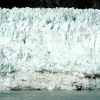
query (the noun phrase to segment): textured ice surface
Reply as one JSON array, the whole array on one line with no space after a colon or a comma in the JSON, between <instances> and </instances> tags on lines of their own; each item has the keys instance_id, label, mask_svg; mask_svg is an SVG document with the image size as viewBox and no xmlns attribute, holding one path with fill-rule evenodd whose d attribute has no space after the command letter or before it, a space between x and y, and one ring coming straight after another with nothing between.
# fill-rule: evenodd
<instances>
[{"instance_id":1,"label":"textured ice surface","mask_svg":"<svg viewBox=\"0 0 100 100\"><path fill-rule=\"evenodd\" d=\"M48 90L57 89L99 89L100 87L100 10L87 9L81 10L82 9L64 8L58 8L52 9L48 8L48 9L44 8L40 9L41 8L22 8L18 9L17 7L12 9L0 9L0 89L10 89L14 90L23 89L21 90L28 89L50 89Z\"/></svg>"}]
</instances>

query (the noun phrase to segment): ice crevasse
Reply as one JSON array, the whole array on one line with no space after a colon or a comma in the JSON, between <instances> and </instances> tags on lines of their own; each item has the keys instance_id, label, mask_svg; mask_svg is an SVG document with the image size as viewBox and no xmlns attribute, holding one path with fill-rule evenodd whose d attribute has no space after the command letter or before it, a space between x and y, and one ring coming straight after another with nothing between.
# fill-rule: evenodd
<instances>
[{"instance_id":1,"label":"ice crevasse","mask_svg":"<svg viewBox=\"0 0 100 100\"><path fill-rule=\"evenodd\" d=\"M81 10L83 9L65 8L52 8L54 9L48 8L30 8L14 8L10 9L0 8L0 90L73 90L73 89L77 90L88 89L100 89L100 10L95 9L87 9Z\"/></svg>"}]
</instances>

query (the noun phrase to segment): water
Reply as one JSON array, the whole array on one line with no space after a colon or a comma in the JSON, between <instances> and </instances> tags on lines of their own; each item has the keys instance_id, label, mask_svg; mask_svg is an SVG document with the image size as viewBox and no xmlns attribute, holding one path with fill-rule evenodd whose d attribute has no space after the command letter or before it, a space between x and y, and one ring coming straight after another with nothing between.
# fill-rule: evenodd
<instances>
[{"instance_id":1,"label":"water","mask_svg":"<svg viewBox=\"0 0 100 100\"><path fill-rule=\"evenodd\" d=\"M1 91L0 94L0 100L100 100L100 91Z\"/></svg>"}]
</instances>

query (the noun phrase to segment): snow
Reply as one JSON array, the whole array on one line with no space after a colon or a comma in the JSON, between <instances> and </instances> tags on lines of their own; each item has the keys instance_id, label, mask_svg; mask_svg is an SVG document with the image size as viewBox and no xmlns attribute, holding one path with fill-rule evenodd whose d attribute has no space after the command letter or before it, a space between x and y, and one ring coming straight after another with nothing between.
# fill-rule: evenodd
<instances>
[{"instance_id":1,"label":"snow","mask_svg":"<svg viewBox=\"0 0 100 100\"><path fill-rule=\"evenodd\" d=\"M59 89L63 90L64 89L68 90L73 89L99 89L100 87L100 44L100 10L95 9L87 9L81 10L83 9L65 8L52 8L54 9L48 8L30 8L16 8L10 9L0 8L0 90L5 89L12 90L16 89L20 90L35 89L46 89L50 90L55 89Z\"/></svg>"}]
</instances>

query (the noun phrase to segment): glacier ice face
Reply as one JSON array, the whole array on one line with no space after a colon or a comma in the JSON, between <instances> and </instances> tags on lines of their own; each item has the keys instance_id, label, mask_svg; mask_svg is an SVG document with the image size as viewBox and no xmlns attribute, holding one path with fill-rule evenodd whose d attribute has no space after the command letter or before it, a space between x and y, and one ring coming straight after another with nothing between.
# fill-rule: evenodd
<instances>
[{"instance_id":1,"label":"glacier ice face","mask_svg":"<svg viewBox=\"0 0 100 100\"><path fill-rule=\"evenodd\" d=\"M82 9L64 8L57 8L53 9L49 8L48 9L44 8L25 8L1 9L0 7L0 89L7 89L16 90L23 89L21 90L28 89L50 89L48 90L57 89L99 89L100 87L100 44L100 10L87 9L81 10Z\"/></svg>"}]
</instances>

